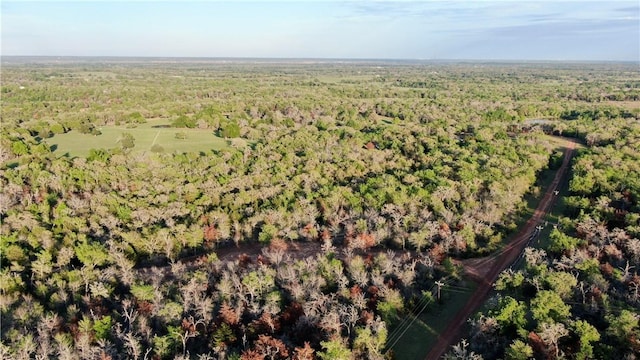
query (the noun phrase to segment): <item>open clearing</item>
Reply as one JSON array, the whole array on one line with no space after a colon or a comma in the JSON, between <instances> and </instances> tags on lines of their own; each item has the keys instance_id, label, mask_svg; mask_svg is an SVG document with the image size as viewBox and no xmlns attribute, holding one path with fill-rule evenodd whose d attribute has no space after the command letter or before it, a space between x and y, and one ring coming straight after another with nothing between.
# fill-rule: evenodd
<instances>
[{"instance_id":1,"label":"open clearing","mask_svg":"<svg viewBox=\"0 0 640 360\"><path fill-rule=\"evenodd\" d=\"M57 135L46 140L56 154L72 156L87 156L90 149L108 149L121 147L117 140L125 133L130 133L135 139L135 146L131 151L136 152L149 152L154 144L162 147L164 153L183 152L204 152L230 147L225 139L215 136L212 130L177 128L169 127L170 122L166 120L149 120L146 124L141 124L136 127L116 126L106 126L99 128L101 135L82 134L74 130L64 134ZM187 138L181 139L176 138L176 133L184 133Z\"/></svg>"}]
</instances>

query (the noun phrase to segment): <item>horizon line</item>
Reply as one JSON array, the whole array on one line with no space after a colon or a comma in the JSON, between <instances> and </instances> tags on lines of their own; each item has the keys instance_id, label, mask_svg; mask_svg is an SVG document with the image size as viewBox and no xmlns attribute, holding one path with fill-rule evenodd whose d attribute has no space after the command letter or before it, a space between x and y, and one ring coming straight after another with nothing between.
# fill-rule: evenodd
<instances>
[{"instance_id":1,"label":"horizon line","mask_svg":"<svg viewBox=\"0 0 640 360\"><path fill-rule=\"evenodd\" d=\"M499 59L501 58L489 59L457 58L388 58L350 57L346 58L334 57L260 57L232 56L157 56L135 55L0 55L0 60L9 59L42 59L53 60L58 59L62 60L81 59L91 60L104 59L120 59L125 60L129 59L146 60L202 60L225 61L267 61L271 62L284 61L315 61L338 62L469 62L492 63L500 62L515 63L640 63L640 59L636 60L613 60L591 59Z\"/></svg>"}]
</instances>

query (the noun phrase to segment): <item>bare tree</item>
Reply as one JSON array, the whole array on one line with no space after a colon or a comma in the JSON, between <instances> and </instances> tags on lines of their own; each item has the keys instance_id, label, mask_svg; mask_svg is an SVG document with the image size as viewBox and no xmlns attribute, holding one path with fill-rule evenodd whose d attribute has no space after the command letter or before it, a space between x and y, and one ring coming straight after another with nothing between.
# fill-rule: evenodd
<instances>
[{"instance_id":1,"label":"bare tree","mask_svg":"<svg viewBox=\"0 0 640 360\"><path fill-rule=\"evenodd\" d=\"M555 358L558 358L559 353L559 349L558 344L559 339L569 334L569 332L562 323L542 323L540 326L541 331L540 336L549 349L553 350L555 354Z\"/></svg>"},{"instance_id":2,"label":"bare tree","mask_svg":"<svg viewBox=\"0 0 640 360\"><path fill-rule=\"evenodd\" d=\"M180 338L182 343L183 351L182 355L186 357L187 350L186 352L186 347L188 339L193 338L199 335L197 328L198 325L205 325L204 320L202 319L195 320L191 315L188 319L183 319L182 324L182 330L184 331L178 334Z\"/></svg>"},{"instance_id":3,"label":"bare tree","mask_svg":"<svg viewBox=\"0 0 640 360\"><path fill-rule=\"evenodd\" d=\"M451 351L444 355L444 360L482 360L482 356L475 353L469 349L468 350L469 344L466 339L462 339L460 342L452 347Z\"/></svg>"}]
</instances>

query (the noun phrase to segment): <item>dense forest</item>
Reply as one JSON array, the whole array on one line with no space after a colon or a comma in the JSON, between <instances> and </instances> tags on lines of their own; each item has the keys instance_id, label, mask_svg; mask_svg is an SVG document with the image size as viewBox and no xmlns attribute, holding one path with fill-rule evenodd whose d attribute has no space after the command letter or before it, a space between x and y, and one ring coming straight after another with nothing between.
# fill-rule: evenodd
<instances>
[{"instance_id":1,"label":"dense forest","mask_svg":"<svg viewBox=\"0 0 640 360\"><path fill-rule=\"evenodd\" d=\"M1 90L0 197L1 358L82 359L300 359L403 358L390 342L402 335L394 327L420 305L442 307L438 283L457 284L464 276L455 259L485 256L503 247L528 211L527 197L534 198L542 191L541 173L557 166L562 156L552 135L575 136L587 146L574 158L565 212L546 243L526 251L524 267L503 273L495 287L498 293L483 315L474 318L468 342L448 356L472 351L483 358L600 358L640 352L638 320L640 251L640 73L635 64L505 64L345 62L299 63L140 61L127 60L3 61ZM203 135L212 140L194 147L195 137Z\"/></svg>"}]
</instances>

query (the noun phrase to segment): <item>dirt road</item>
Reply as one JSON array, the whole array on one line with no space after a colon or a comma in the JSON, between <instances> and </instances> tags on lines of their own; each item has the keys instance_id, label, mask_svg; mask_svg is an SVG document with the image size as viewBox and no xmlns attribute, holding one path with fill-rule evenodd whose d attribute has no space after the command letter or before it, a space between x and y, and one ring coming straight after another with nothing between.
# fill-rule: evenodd
<instances>
[{"instance_id":1,"label":"dirt road","mask_svg":"<svg viewBox=\"0 0 640 360\"><path fill-rule=\"evenodd\" d=\"M458 342L466 321L479 307L487 298L495 281L500 273L516 261L527 245L531 237L536 231L537 226L550 210L555 200L555 192L559 185L566 175L575 144L567 141L567 148L565 149L563 162L535 211L533 215L520 230L511 242L496 255L489 258L479 259L465 266L465 272L471 277L478 281L478 287L469 300L439 336L436 344L428 354L426 360L435 360L444 355L450 346Z\"/></svg>"},{"instance_id":2,"label":"dirt road","mask_svg":"<svg viewBox=\"0 0 640 360\"><path fill-rule=\"evenodd\" d=\"M576 144L567 139L564 159L553 180L532 216L519 231L512 241L497 253L489 257L465 260L464 265L466 275L478 282L478 287L469 300L439 336L436 344L427 355L427 360L440 358L451 345L458 342L466 321L487 298L495 281L501 272L515 262L521 254L531 238L537 232L536 227L551 209L556 196L554 192L565 178L572 154ZM220 260L227 261L237 260L240 255L248 255L254 260L262 252L262 244L251 244L239 247L231 246L217 249L216 252ZM287 252L290 256L297 259L312 256L321 250L320 244L310 242L297 244ZM159 268L169 272L169 264L148 264L144 266L137 266L138 275L147 276L153 275L151 268ZM196 266L199 257L207 254L200 254L181 259L179 261L188 266Z\"/></svg>"}]
</instances>

